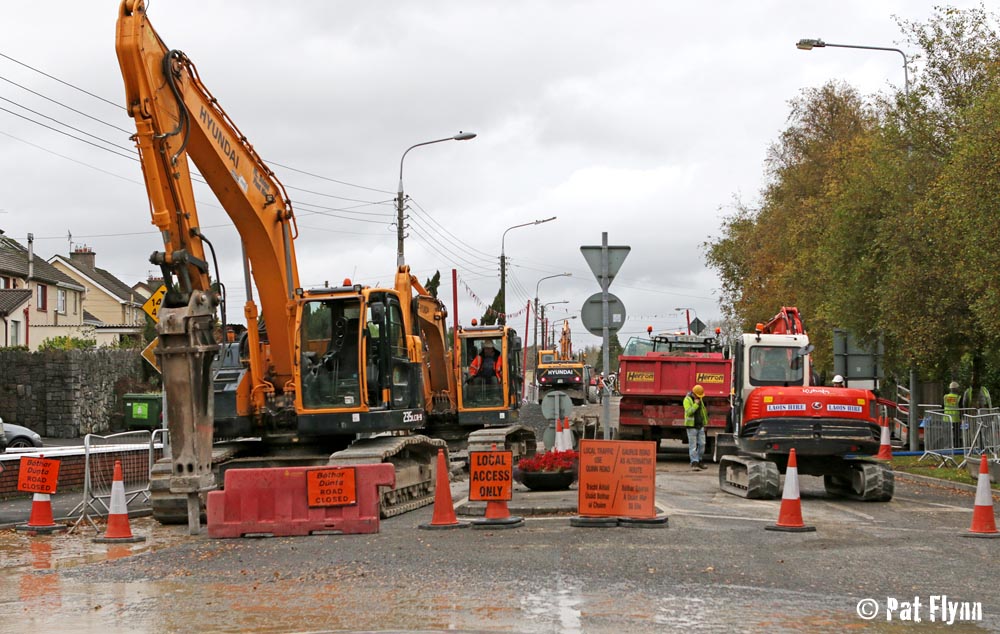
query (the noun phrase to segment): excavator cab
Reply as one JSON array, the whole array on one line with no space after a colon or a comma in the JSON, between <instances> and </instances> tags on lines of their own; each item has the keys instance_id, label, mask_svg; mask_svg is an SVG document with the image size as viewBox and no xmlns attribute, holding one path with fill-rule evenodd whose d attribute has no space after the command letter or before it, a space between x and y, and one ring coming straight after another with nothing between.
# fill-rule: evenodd
<instances>
[{"instance_id":1,"label":"excavator cab","mask_svg":"<svg viewBox=\"0 0 1000 634\"><path fill-rule=\"evenodd\" d=\"M504 326L474 327L459 330L458 345L458 364L461 387L459 391L459 418L461 424L494 424L502 420L495 416L500 412L508 413L519 408L523 378L521 367L521 340L511 328ZM483 356L483 348L492 348L493 352Z\"/></svg>"},{"instance_id":2,"label":"excavator cab","mask_svg":"<svg viewBox=\"0 0 1000 634\"><path fill-rule=\"evenodd\" d=\"M296 346L298 351L301 393L298 411L299 431L312 435L326 435L332 433L369 433L382 431L391 419L422 421L419 368L409 357L406 326L400 301L393 291L356 286L306 291L298 305L299 314ZM361 412L386 415L386 421L378 422L378 417L358 417Z\"/></svg>"}]
</instances>

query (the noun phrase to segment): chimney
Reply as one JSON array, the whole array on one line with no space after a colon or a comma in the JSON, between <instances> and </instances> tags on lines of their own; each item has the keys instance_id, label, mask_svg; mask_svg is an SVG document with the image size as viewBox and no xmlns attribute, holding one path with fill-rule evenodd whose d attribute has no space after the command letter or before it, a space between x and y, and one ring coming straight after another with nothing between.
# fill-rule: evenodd
<instances>
[{"instance_id":1,"label":"chimney","mask_svg":"<svg viewBox=\"0 0 1000 634\"><path fill-rule=\"evenodd\" d=\"M91 269L96 268L95 263L96 255L89 246L81 246L76 248L71 252L70 257L71 261Z\"/></svg>"},{"instance_id":2,"label":"chimney","mask_svg":"<svg viewBox=\"0 0 1000 634\"><path fill-rule=\"evenodd\" d=\"M30 282L33 278L33 233L28 233L27 237L28 243L28 261L27 282Z\"/></svg>"}]
</instances>

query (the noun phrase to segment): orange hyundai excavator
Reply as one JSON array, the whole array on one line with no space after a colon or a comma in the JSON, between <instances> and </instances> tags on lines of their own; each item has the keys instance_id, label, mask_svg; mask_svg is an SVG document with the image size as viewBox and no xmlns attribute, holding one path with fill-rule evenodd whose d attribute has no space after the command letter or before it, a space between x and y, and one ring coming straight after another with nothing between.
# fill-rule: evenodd
<instances>
[{"instance_id":1,"label":"orange hyundai excavator","mask_svg":"<svg viewBox=\"0 0 1000 634\"><path fill-rule=\"evenodd\" d=\"M398 267L392 288L371 288L346 282L340 287L302 288L295 257L296 219L285 189L202 82L191 60L182 52L169 49L149 23L143 0L126 0L120 5L115 45L125 85L128 113L133 119L153 224L159 229L165 248L150 257L162 270L166 289L157 327L172 456L155 465L150 485L154 515L160 522L198 525L204 493L215 487L219 472L238 466L312 465L391 461L397 466L397 488L382 495L384 517L433 502L435 456L444 441L413 433L434 421L457 419L456 372L447 348L444 304L426 292L406 266ZM220 349L215 333L218 307L225 322L224 289L213 279L205 247L212 248L199 223L188 160L192 161L227 213L243 241L247 331L239 346L242 370L231 374L236 389L213 389L212 364ZM512 429L508 438L523 441L530 430ZM216 409L215 395L230 401Z\"/></svg>"}]
</instances>

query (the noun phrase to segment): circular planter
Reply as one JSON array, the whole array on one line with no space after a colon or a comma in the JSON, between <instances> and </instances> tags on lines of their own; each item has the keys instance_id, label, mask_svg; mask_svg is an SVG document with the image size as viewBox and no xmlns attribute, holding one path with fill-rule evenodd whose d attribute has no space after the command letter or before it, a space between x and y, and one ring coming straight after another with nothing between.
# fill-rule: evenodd
<instances>
[{"instance_id":1,"label":"circular planter","mask_svg":"<svg viewBox=\"0 0 1000 634\"><path fill-rule=\"evenodd\" d=\"M546 472L542 471L528 472L517 470L514 475L515 479L529 489L535 491L555 491L568 489L577 479L577 474L576 470L571 470L555 472Z\"/></svg>"}]
</instances>

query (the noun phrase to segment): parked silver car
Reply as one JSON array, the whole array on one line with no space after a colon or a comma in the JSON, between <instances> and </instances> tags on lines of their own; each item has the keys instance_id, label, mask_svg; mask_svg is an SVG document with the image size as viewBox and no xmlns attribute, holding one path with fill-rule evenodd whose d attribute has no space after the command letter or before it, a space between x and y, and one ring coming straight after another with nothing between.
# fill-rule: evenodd
<instances>
[{"instance_id":1,"label":"parked silver car","mask_svg":"<svg viewBox=\"0 0 1000 634\"><path fill-rule=\"evenodd\" d=\"M4 451L8 448L20 448L43 447L43 442L39 434L25 427L4 422L0 419L0 452Z\"/></svg>"}]
</instances>

